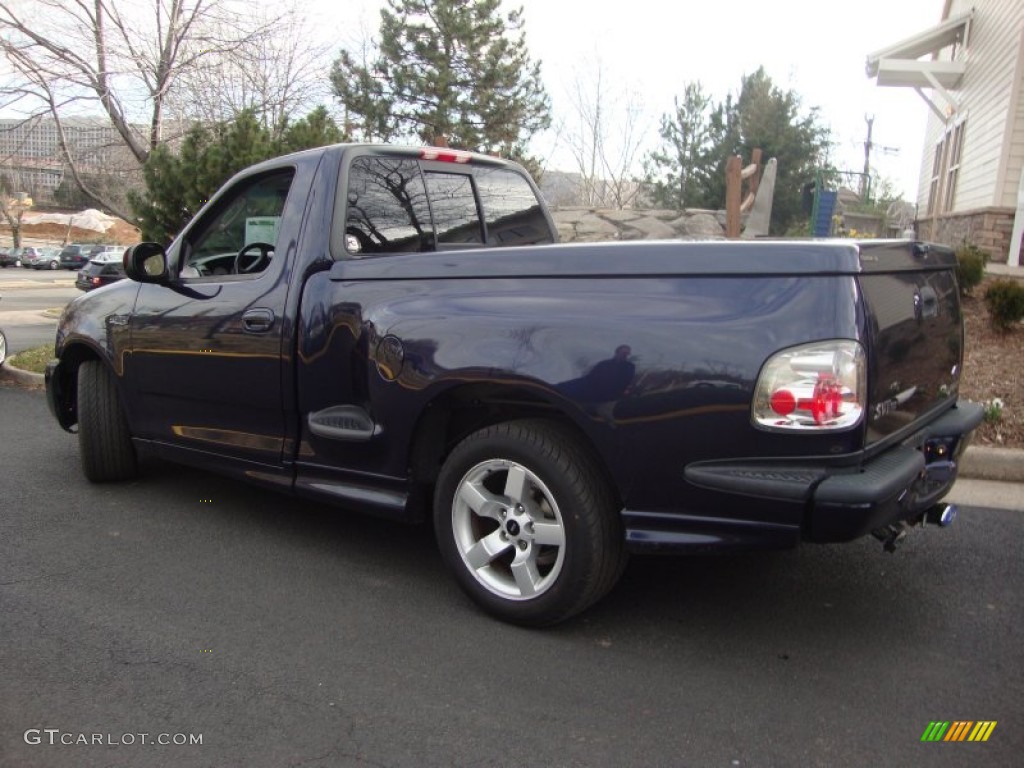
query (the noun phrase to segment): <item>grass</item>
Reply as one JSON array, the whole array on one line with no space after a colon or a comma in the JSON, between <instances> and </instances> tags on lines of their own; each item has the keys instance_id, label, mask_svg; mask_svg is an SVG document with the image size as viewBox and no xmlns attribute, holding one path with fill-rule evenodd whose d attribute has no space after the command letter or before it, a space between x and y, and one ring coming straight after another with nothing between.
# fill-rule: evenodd
<instances>
[{"instance_id":1,"label":"grass","mask_svg":"<svg viewBox=\"0 0 1024 768\"><path fill-rule=\"evenodd\" d=\"M46 365L53 357L53 344L46 344L26 350L8 358L7 364L22 370L42 374Z\"/></svg>"}]
</instances>

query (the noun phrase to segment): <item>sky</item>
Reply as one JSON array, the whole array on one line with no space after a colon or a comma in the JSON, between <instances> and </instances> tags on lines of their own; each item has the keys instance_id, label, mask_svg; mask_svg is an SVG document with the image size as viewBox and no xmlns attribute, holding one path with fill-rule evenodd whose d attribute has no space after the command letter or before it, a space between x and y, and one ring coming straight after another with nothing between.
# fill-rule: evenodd
<instances>
[{"instance_id":1,"label":"sky","mask_svg":"<svg viewBox=\"0 0 1024 768\"><path fill-rule=\"evenodd\" d=\"M738 91L741 77L763 66L776 84L800 94L804 108L819 107L822 122L832 127L835 144L834 162L842 169L863 170L866 115L874 117L872 166L908 199L915 200L928 107L912 89L878 87L865 73L866 55L939 23L944 0L859 0L855 3L826 0L596 0L505 0L505 8L523 7L527 45L533 58L542 62L542 77L551 99L556 123L573 112L570 90L577 77L586 77L599 59L612 93L620 94L622 109L628 92L642 101L648 146L656 145L659 117L673 108L673 97L682 94L685 83L698 80L716 101ZM380 0L316 0L307 7L318 25L343 44L339 29L354 29L354 19L375 34L378 25ZM573 170L572 156L559 134L553 131L534 140L533 151L548 158L548 169Z\"/></svg>"}]
</instances>

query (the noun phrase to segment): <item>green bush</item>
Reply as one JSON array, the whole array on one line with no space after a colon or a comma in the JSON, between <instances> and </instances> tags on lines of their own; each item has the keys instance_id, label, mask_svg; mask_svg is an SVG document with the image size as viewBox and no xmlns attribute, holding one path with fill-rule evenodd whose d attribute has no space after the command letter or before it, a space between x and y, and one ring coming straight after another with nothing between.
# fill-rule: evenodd
<instances>
[{"instance_id":1,"label":"green bush","mask_svg":"<svg viewBox=\"0 0 1024 768\"><path fill-rule=\"evenodd\" d=\"M985 265L988 259L987 253L976 246L964 243L956 251L957 267L956 272L961 292L965 295L969 295L976 286L980 284L983 278Z\"/></svg>"},{"instance_id":2,"label":"green bush","mask_svg":"<svg viewBox=\"0 0 1024 768\"><path fill-rule=\"evenodd\" d=\"M990 313L992 325L999 330L1006 331L1024 318L1024 287L1018 281L1011 279L1001 279L993 282L985 292L985 301Z\"/></svg>"}]
</instances>

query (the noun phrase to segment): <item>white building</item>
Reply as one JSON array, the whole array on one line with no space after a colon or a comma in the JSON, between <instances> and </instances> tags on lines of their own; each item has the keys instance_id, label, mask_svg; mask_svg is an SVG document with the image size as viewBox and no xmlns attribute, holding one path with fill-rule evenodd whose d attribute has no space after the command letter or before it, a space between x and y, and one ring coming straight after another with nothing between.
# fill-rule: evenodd
<instances>
[{"instance_id":1,"label":"white building","mask_svg":"<svg viewBox=\"0 0 1024 768\"><path fill-rule=\"evenodd\" d=\"M867 72L879 85L913 89L931 107L917 195L919 236L954 246L967 242L986 250L994 261L1018 263L1024 228L1024 0L943 0L939 23L867 57Z\"/></svg>"},{"instance_id":2,"label":"white building","mask_svg":"<svg viewBox=\"0 0 1024 768\"><path fill-rule=\"evenodd\" d=\"M6 173L13 182L38 200L52 200L53 194L64 177L66 166L60 149L58 127L55 120L43 118L0 119L0 173ZM115 173L137 171L138 164L125 157L124 143L108 119L98 118L66 118L61 120L68 147L81 171L87 173Z\"/></svg>"}]
</instances>

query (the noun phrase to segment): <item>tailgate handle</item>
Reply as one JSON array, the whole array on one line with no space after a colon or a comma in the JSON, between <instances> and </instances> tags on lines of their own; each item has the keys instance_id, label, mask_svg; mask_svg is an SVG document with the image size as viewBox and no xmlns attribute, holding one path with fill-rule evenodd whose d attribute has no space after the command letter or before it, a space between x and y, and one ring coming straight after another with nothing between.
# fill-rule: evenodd
<instances>
[{"instance_id":1,"label":"tailgate handle","mask_svg":"<svg viewBox=\"0 0 1024 768\"><path fill-rule=\"evenodd\" d=\"M243 325L245 331L256 333L263 333L269 331L273 327L275 316L272 310L264 308L246 310L242 317Z\"/></svg>"}]
</instances>

